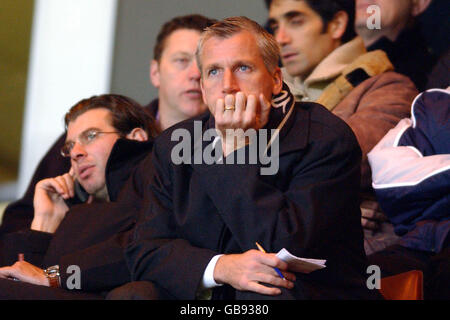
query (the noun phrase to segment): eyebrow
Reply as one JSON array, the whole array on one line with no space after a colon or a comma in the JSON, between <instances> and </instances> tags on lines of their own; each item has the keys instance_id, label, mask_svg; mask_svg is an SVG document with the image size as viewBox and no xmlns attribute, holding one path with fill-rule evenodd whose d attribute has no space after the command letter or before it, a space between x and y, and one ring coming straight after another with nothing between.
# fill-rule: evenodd
<instances>
[{"instance_id":1,"label":"eyebrow","mask_svg":"<svg viewBox=\"0 0 450 320\"><path fill-rule=\"evenodd\" d=\"M191 57L195 55L193 53L181 50L177 51L176 51L171 54L170 57L181 56Z\"/></svg>"},{"instance_id":2,"label":"eyebrow","mask_svg":"<svg viewBox=\"0 0 450 320\"><path fill-rule=\"evenodd\" d=\"M284 19L289 20L295 17L304 16L306 15L302 12L294 10L292 10L287 12L286 12L281 16L283 20ZM277 19L273 18L269 18L268 21L269 25L274 24L275 24L279 21Z\"/></svg>"}]
</instances>

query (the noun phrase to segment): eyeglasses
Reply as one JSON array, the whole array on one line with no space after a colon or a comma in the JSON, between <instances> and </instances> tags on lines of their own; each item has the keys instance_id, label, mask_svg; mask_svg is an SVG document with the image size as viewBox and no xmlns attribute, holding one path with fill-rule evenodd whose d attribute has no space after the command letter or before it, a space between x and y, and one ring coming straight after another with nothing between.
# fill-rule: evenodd
<instances>
[{"instance_id":1,"label":"eyeglasses","mask_svg":"<svg viewBox=\"0 0 450 320\"><path fill-rule=\"evenodd\" d=\"M81 133L76 140L80 144L84 146L88 145L94 141L102 134L109 134L114 133L119 134L119 132L105 132L99 131L95 129L90 129ZM60 151L62 156L65 157L70 157L70 154L75 144L75 142L71 141L67 141L63 146Z\"/></svg>"}]
</instances>

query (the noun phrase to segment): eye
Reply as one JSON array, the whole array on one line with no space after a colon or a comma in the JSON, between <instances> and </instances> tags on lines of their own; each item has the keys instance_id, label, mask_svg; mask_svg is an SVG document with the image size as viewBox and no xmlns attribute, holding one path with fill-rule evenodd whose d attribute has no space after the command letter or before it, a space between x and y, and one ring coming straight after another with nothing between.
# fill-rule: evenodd
<instances>
[{"instance_id":1,"label":"eye","mask_svg":"<svg viewBox=\"0 0 450 320\"><path fill-rule=\"evenodd\" d=\"M87 143L91 142L96 139L97 135L98 135L98 131L94 130L91 130L87 131L84 137Z\"/></svg>"},{"instance_id":2,"label":"eye","mask_svg":"<svg viewBox=\"0 0 450 320\"><path fill-rule=\"evenodd\" d=\"M175 62L182 64L188 63L190 61L186 58L177 58L176 57Z\"/></svg>"},{"instance_id":3,"label":"eye","mask_svg":"<svg viewBox=\"0 0 450 320\"><path fill-rule=\"evenodd\" d=\"M242 72L246 72L250 71L250 67L246 65L243 65L239 66L238 70Z\"/></svg>"},{"instance_id":4,"label":"eye","mask_svg":"<svg viewBox=\"0 0 450 320\"><path fill-rule=\"evenodd\" d=\"M180 69L181 70L187 68L191 62L191 59L187 58L189 57L180 56L182 57L178 56L180 57L176 57L172 60L176 68Z\"/></svg>"},{"instance_id":5,"label":"eye","mask_svg":"<svg viewBox=\"0 0 450 320\"><path fill-rule=\"evenodd\" d=\"M304 22L304 18L299 16L295 17L294 17L289 20L289 24L293 26L299 26L303 24Z\"/></svg>"},{"instance_id":6,"label":"eye","mask_svg":"<svg viewBox=\"0 0 450 320\"><path fill-rule=\"evenodd\" d=\"M210 71L209 69L207 73L208 75L209 76L216 76L218 74L218 70L216 69L210 69Z\"/></svg>"}]
</instances>

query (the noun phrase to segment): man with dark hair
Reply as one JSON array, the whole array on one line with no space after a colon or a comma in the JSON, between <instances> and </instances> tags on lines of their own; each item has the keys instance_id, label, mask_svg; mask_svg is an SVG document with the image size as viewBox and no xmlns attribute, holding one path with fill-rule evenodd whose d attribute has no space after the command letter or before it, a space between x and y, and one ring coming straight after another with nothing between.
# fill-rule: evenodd
<instances>
[{"instance_id":1,"label":"man with dark hair","mask_svg":"<svg viewBox=\"0 0 450 320\"><path fill-rule=\"evenodd\" d=\"M158 36L154 52L155 56L150 68L150 77L153 84L158 88L159 98L154 100L144 108L155 118L158 133L176 123L205 111L206 107L202 101L199 83L199 72L194 57L197 42L201 32L215 20L199 15L187 15L189 16L176 17L167 22L162 28ZM63 134L49 150L39 164L24 196L19 200L10 204L5 210L2 223L0 227L0 235L28 227L33 215L33 201L35 186L37 182L45 178L59 176L68 172L70 168L70 163L60 156L60 150L66 138Z\"/></svg>"},{"instance_id":2,"label":"man with dark hair","mask_svg":"<svg viewBox=\"0 0 450 320\"><path fill-rule=\"evenodd\" d=\"M355 6L354 0L266 0L269 10L269 24L281 48L281 61L284 67L282 71L286 81L298 101L313 101L323 104L330 111L344 120L351 127L357 138L363 153L361 185L364 192L361 205L362 213L362 221L367 238L374 239L372 233L380 230L380 223L384 218L375 201L371 187L371 174L366 155L384 135L401 119L409 115L409 105L417 93L413 83L406 77L393 72L393 67L383 50L366 53L362 39L353 33ZM382 224L388 235L379 234L383 241L365 242L367 253L378 250L396 239L390 224Z\"/></svg>"},{"instance_id":3,"label":"man with dark hair","mask_svg":"<svg viewBox=\"0 0 450 320\"><path fill-rule=\"evenodd\" d=\"M86 292L97 292L98 296L87 294L86 298L101 297L100 293L126 282L130 277L123 260L122 250L120 246L119 235L132 227L133 221L138 219L138 211L133 210L133 199L127 194L119 196L120 192L138 163L142 161L152 148L155 129L154 119L136 102L126 97L118 95L101 95L79 101L66 115L66 141L61 150L62 155L70 158L71 166L70 173L53 178L44 179L37 183L34 198L34 218L29 229L5 235L3 248L8 265L15 262L12 266L0 268L0 298L14 299L19 298L70 298L72 294L63 290L46 290L37 286L75 289L70 286L68 270L70 266L77 266L80 273L74 297L83 297ZM85 200L77 199L79 205L73 205L66 201L77 197L76 190L77 183L86 191ZM111 211L108 203L119 200L122 210ZM18 254L22 254L26 261L16 261ZM5 279L18 279L19 283Z\"/></svg>"},{"instance_id":4,"label":"man with dark hair","mask_svg":"<svg viewBox=\"0 0 450 320\"><path fill-rule=\"evenodd\" d=\"M200 75L195 59L195 51L199 37L205 28L212 24L215 21L200 15L189 15L175 18L163 25L158 35L154 50L154 56L150 66L150 78L152 83L158 90L158 99L153 101L149 106L153 111L161 131L181 121L199 114L206 111L206 106L203 102L199 83Z\"/></svg>"},{"instance_id":5,"label":"man with dark hair","mask_svg":"<svg viewBox=\"0 0 450 320\"><path fill-rule=\"evenodd\" d=\"M145 198L149 201L144 208L145 216L138 224L126 251L126 259L134 280L146 280L176 299L206 298L212 290L212 299L329 299L370 298L377 295L365 286L365 262L357 194L359 186L361 152L355 137L346 123L316 103L296 103L287 86L283 85L281 70L278 66L279 48L274 38L255 22L245 17L235 17L222 20L207 29L201 36L196 54L201 73L201 85L204 100L210 112L182 122L163 132L156 140L152 155L151 179ZM298 256L327 260L326 268L309 273L302 273L274 254L283 248ZM174 156L178 144L173 136L187 136L181 164ZM191 161L200 154L205 156L210 148L205 139L208 135L214 150L214 161ZM277 170L267 174L262 152L278 163ZM255 242L259 242L268 252L258 251ZM256 145L259 151L259 158L255 160Z\"/></svg>"}]
</instances>

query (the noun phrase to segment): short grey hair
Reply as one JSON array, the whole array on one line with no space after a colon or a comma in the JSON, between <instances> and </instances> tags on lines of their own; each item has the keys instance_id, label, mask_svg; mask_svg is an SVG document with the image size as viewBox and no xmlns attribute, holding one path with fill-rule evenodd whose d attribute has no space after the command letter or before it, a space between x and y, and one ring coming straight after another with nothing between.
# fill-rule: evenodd
<instances>
[{"instance_id":1,"label":"short grey hair","mask_svg":"<svg viewBox=\"0 0 450 320\"><path fill-rule=\"evenodd\" d=\"M211 38L216 37L225 39L235 35L240 32L247 31L254 35L256 41L260 51L261 56L268 71L273 72L278 65L280 58L280 51L279 46L275 38L256 22L244 16L238 17L230 17L220 21L206 28L201 36L197 46L196 55L197 65L202 73L201 53L202 54L204 43Z\"/></svg>"}]
</instances>

